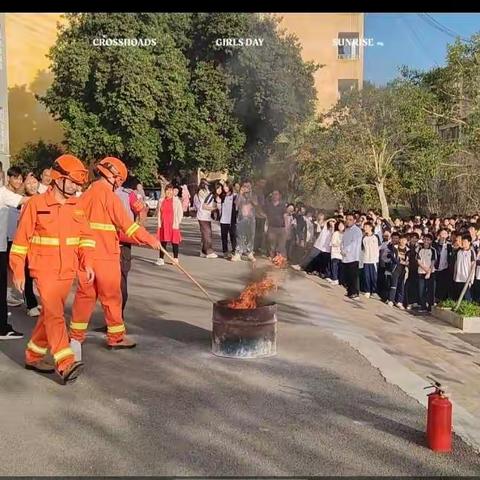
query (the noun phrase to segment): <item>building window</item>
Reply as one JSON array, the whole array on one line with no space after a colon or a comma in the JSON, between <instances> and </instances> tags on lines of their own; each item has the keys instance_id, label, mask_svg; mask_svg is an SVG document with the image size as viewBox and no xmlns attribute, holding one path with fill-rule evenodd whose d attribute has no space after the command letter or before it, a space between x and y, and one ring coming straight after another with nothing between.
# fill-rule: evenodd
<instances>
[{"instance_id":1,"label":"building window","mask_svg":"<svg viewBox=\"0 0 480 480\"><path fill-rule=\"evenodd\" d=\"M338 91L339 97L341 97L346 93L350 92L350 91L358 89L358 79L339 79L338 82Z\"/></svg>"},{"instance_id":2,"label":"building window","mask_svg":"<svg viewBox=\"0 0 480 480\"><path fill-rule=\"evenodd\" d=\"M338 59L345 59L354 60L359 58L359 32L339 32L338 37Z\"/></svg>"}]
</instances>

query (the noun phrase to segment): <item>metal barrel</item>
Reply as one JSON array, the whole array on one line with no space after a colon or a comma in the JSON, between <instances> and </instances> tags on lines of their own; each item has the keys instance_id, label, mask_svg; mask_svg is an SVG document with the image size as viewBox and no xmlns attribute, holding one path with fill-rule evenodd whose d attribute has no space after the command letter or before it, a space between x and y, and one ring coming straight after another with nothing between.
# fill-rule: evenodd
<instances>
[{"instance_id":1,"label":"metal barrel","mask_svg":"<svg viewBox=\"0 0 480 480\"><path fill-rule=\"evenodd\" d=\"M233 309L228 307L228 301L221 301L213 304L212 353L217 356L235 358L255 358L272 356L276 354L277 306L274 302L254 309Z\"/></svg>"}]
</instances>

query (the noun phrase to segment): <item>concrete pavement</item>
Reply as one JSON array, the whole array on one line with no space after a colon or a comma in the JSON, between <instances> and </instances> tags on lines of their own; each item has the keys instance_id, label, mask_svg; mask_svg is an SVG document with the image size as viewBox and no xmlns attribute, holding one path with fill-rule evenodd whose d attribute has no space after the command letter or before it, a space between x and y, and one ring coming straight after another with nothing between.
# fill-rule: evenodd
<instances>
[{"instance_id":1,"label":"concrete pavement","mask_svg":"<svg viewBox=\"0 0 480 480\"><path fill-rule=\"evenodd\" d=\"M93 330L103 324L100 309L95 312L83 357L88 364L84 374L73 386L59 386L51 376L41 376L22 369L24 341L0 343L0 419L2 427L2 458L0 474L7 475L362 475L480 475L480 457L456 436L452 455L432 454L424 445L425 409L393 384L387 383L377 370L349 344L334 336L328 318L339 317L347 325L356 319L339 310L340 301L325 303L326 288L292 274L276 297L279 308L278 356L259 360L233 360L214 357L210 352L211 304L172 266L154 266L154 251L135 249L126 319L130 334L140 342L135 351L111 352L103 348L102 334ZM201 259L198 255L198 229L194 221L187 220L182 228L186 238L181 247L181 261L218 300L237 294L250 274L250 264ZM16 328L30 331L34 322L15 308L13 316Z\"/></svg>"}]
</instances>

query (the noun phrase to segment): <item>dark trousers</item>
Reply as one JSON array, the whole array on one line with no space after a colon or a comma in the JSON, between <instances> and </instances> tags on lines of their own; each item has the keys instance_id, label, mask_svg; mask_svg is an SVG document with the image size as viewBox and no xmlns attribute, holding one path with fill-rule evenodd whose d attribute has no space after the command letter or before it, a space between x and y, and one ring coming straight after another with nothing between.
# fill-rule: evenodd
<instances>
[{"instance_id":1,"label":"dark trousers","mask_svg":"<svg viewBox=\"0 0 480 480\"><path fill-rule=\"evenodd\" d=\"M175 259L178 258L179 250L179 244L172 243L172 247L173 255ZM166 250L168 243L169 242L161 242L163 248ZM159 255L162 260L164 257L164 253L161 249Z\"/></svg>"},{"instance_id":2,"label":"dark trousers","mask_svg":"<svg viewBox=\"0 0 480 480\"><path fill-rule=\"evenodd\" d=\"M322 278L326 278L330 277L331 273L330 271L331 253L322 251L320 252L319 263L319 272L322 277Z\"/></svg>"},{"instance_id":3,"label":"dark trousers","mask_svg":"<svg viewBox=\"0 0 480 480\"><path fill-rule=\"evenodd\" d=\"M404 297L405 270L404 266L400 265L393 271L390 277L390 287L388 295L388 300L394 303L403 303Z\"/></svg>"},{"instance_id":4,"label":"dark trousers","mask_svg":"<svg viewBox=\"0 0 480 480\"><path fill-rule=\"evenodd\" d=\"M220 223L221 231L222 250L225 255L228 251L228 235L230 238L231 247L231 252L235 254L236 246L236 224L226 224Z\"/></svg>"},{"instance_id":5,"label":"dark trousers","mask_svg":"<svg viewBox=\"0 0 480 480\"><path fill-rule=\"evenodd\" d=\"M379 266L377 272L377 292L381 299L385 301L387 299L386 290L386 271L384 266Z\"/></svg>"},{"instance_id":6,"label":"dark trousers","mask_svg":"<svg viewBox=\"0 0 480 480\"><path fill-rule=\"evenodd\" d=\"M359 295L359 262L357 261L355 262L343 263L345 283L346 283L347 294L348 296Z\"/></svg>"},{"instance_id":7,"label":"dark trousers","mask_svg":"<svg viewBox=\"0 0 480 480\"><path fill-rule=\"evenodd\" d=\"M34 293L33 286L33 280L30 273L28 266L28 262L25 262L25 268L24 272L25 276L25 281L24 300L28 310L38 306L38 302ZM7 246L7 264L9 260L9 256L11 248L13 241L8 241Z\"/></svg>"},{"instance_id":8,"label":"dark trousers","mask_svg":"<svg viewBox=\"0 0 480 480\"><path fill-rule=\"evenodd\" d=\"M9 329L8 321L7 291L8 266L7 261L8 257L7 252L0 252L0 335L6 334Z\"/></svg>"},{"instance_id":9,"label":"dark trousers","mask_svg":"<svg viewBox=\"0 0 480 480\"><path fill-rule=\"evenodd\" d=\"M306 271L306 272L310 272L314 271L316 267L316 263L321 253L319 249L312 247L308 254L303 258L300 265L302 269Z\"/></svg>"},{"instance_id":10,"label":"dark trousers","mask_svg":"<svg viewBox=\"0 0 480 480\"><path fill-rule=\"evenodd\" d=\"M255 227L254 250L254 252L262 253L265 248L265 227L266 219L258 217L256 219Z\"/></svg>"},{"instance_id":11,"label":"dark trousers","mask_svg":"<svg viewBox=\"0 0 480 480\"><path fill-rule=\"evenodd\" d=\"M340 275L341 260L334 258L336 259L331 259L331 279L334 281L339 281Z\"/></svg>"},{"instance_id":12,"label":"dark trousers","mask_svg":"<svg viewBox=\"0 0 480 480\"><path fill-rule=\"evenodd\" d=\"M431 274L430 278L426 279L424 274L419 274L418 278L419 292L419 299L421 307L423 310L427 309L427 303L428 305L428 309L430 310L434 303L435 293L435 274Z\"/></svg>"},{"instance_id":13,"label":"dark trousers","mask_svg":"<svg viewBox=\"0 0 480 480\"><path fill-rule=\"evenodd\" d=\"M34 293L33 284L33 280L30 273L27 262L26 261L25 268L25 285L24 298L27 309L32 309L38 306L38 302L36 297Z\"/></svg>"},{"instance_id":14,"label":"dark trousers","mask_svg":"<svg viewBox=\"0 0 480 480\"><path fill-rule=\"evenodd\" d=\"M455 300L458 301L465 285L465 282L454 282L455 288L454 286L455 292ZM463 298L463 300L468 301L472 301L473 299L471 289L471 287L468 287Z\"/></svg>"},{"instance_id":15,"label":"dark trousers","mask_svg":"<svg viewBox=\"0 0 480 480\"><path fill-rule=\"evenodd\" d=\"M269 227L267 236L269 245L269 253L272 257L278 254L284 257L287 257L286 242L286 232L285 227Z\"/></svg>"},{"instance_id":16,"label":"dark trousers","mask_svg":"<svg viewBox=\"0 0 480 480\"><path fill-rule=\"evenodd\" d=\"M439 301L446 300L448 297L451 284L450 272L448 268L441 271L438 271L435 273L436 277L436 290L435 288L436 299Z\"/></svg>"},{"instance_id":17,"label":"dark trousers","mask_svg":"<svg viewBox=\"0 0 480 480\"><path fill-rule=\"evenodd\" d=\"M408 277L405 288L406 297L406 301L407 305L412 305L419 302L419 290L418 281L419 277L417 271L411 268L410 268Z\"/></svg>"},{"instance_id":18,"label":"dark trousers","mask_svg":"<svg viewBox=\"0 0 480 480\"><path fill-rule=\"evenodd\" d=\"M212 232L211 221L203 221L199 220L200 231L201 235L201 251L206 255L213 253L212 244Z\"/></svg>"},{"instance_id":19,"label":"dark trousers","mask_svg":"<svg viewBox=\"0 0 480 480\"><path fill-rule=\"evenodd\" d=\"M472 293L473 301L480 303L480 280L475 280L472 287Z\"/></svg>"},{"instance_id":20,"label":"dark trousers","mask_svg":"<svg viewBox=\"0 0 480 480\"><path fill-rule=\"evenodd\" d=\"M376 293L377 289L377 264L370 264L366 263L368 264L364 264L364 268L365 290L366 292L371 294Z\"/></svg>"},{"instance_id":21,"label":"dark trousers","mask_svg":"<svg viewBox=\"0 0 480 480\"><path fill-rule=\"evenodd\" d=\"M131 250L132 246L129 244L120 244L120 255L121 277L121 282L122 304L122 312L124 311L128 298L128 274L131 268Z\"/></svg>"}]
</instances>

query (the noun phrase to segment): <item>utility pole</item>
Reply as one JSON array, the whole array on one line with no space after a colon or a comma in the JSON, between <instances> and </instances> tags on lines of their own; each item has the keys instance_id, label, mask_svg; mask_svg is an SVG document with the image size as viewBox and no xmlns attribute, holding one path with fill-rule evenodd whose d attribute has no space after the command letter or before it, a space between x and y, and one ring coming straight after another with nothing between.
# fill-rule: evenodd
<instances>
[{"instance_id":1,"label":"utility pole","mask_svg":"<svg viewBox=\"0 0 480 480\"><path fill-rule=\"evenodd\" d=\"M0 161L3 166L3 171L6 172L9 167L10 162L9 147L9 131L8 102L7 66L6 63L6 46L5 23L5 14L0 12Z\"/></svg>"}]
</instances>

